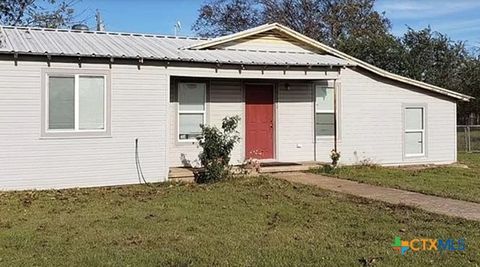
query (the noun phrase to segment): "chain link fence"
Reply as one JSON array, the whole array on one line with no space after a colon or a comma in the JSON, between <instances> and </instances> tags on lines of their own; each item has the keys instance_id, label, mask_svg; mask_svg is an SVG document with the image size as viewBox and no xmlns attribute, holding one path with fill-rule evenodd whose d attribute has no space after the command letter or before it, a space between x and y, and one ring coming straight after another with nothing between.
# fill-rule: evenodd
<instances>
[{"instance_id":1,"label":"chain link fence","mask_svg":"<svg viewBox=\"0 0 480 267\"><path fill-rule=\"evenodd\" d=\"M457 128L457 147L458 151L463 152L480 152L480 125L458 125Z\"/></svg>"}]
</instances>

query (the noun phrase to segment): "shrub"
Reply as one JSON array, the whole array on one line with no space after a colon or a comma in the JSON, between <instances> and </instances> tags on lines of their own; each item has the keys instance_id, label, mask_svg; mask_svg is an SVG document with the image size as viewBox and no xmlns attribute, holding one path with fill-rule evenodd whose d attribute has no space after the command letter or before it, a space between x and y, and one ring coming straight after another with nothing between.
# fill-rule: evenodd
<instances>
[{"instance_id":1,"label":"shrub","mask_svg":"<svg viewBox=\"0 0 480 267\"><path fill-rule=\"evenodd\" d=\"M373 161L375 160L368 158L364 158L366 159L360 160L358 165L363 166L361 167L376 168L380 166L378 164Z\"/></svg>"},{"instance_id":2,"label":"shrub","mask_svg":"<svg viewBox=\"0 0 480 267\"><path fill-rule=\"evenodd\" d=\"M332 162L331 164L327 164L320 166L321 167L311 169L310 171L314 173L323 174L337 174L340 170L339 165L338 167L338 162L340 158L341 154L334 149L332 149L330 155Z\"/></svg>"},{"instance_id":3,"label":"shrub","mask_svg":"<svg viewBox=\"0 0 480 267\"><path fill-rule=\"evenodd\" d=\"M338 163L339 160L341 156L340 152L339 152L334 149L333 150L332 148L330 157L332 161L332 165L335 169L337 167Z\"/></svg>"},{"instance_id":4,"label":"shrub","mask_svg":"<svg viewBox=\"0 0 480 267\"><path fill-rule=\"evenodd\" d=\"M222 121L222 125L221 130L214 126L201 125L202 133L201 137L198 138L200 147L202 148L202 152L198 155L202 166L204 170L195 174L195 180L199 183L207 183L216 181L228 177L230 174L230 168L229 164L231 151L233 150L235 144L240 140L238 131L236 129L240 120L240 116L235 116L231 117L225 117Z\"/></svg>"}]
</instances>

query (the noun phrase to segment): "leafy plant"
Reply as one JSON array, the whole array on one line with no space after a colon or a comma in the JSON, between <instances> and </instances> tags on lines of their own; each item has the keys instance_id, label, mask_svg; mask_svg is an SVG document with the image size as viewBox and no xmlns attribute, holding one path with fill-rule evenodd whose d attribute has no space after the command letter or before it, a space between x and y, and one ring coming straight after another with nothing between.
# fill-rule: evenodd
<instances>
[{"instance_id":1,"label":"leafy plant","mask_svg":"<svg viewBox=\"0 0 480 267\"><path fill-rule=\"evenodd\" d=\"M338 163L339 160L341 156L340 152L336 151L337 150L333 149L331 151L330 157L332 161L332 165L335 169L337 167Z\"/></svg>"},{"instance_id":2,"label":"leafy plant","mask_svg":"<svg viewBox=\"0 0 480 267\"><path fill-rule=\"evenodd\" d=\"M364 159L360 161L359 160L359 165L363 167L374 168L376 168L380 166L376 163L375 163L373 159L369 158L366 158Z\"/></svg>"},{"instance_id":3,"label":"leafy plant","mask_svg":"<svg viewBox=\"0 0 480 267\"><path fill-rule=\"evenodd\" d=\"M240 139L237 129L240 118L239 116L234 116L232 117L225 117L222 121L221 130L214 126L201 125L202 133L201 137L198 138L200 147L202 147L202 151L199 155L199 157L203 170L196 173L195 178L196 182L201 183L207 183L217 181L229 177L231 169L229 165L231 152L233 150L234 146Z\"/></svg>"},{"instance_id":4,"label":"leafy plant","mask_svg":"<svg viewBox=\"0 0 480 267\"><path fill-rule=\"evenodd\" d=\"M339 152L334 149L332 149L330 155L332 162L331 164L326 164L322 165L317 168L314 168L310 169L311 172L319 174L336 174L340 172L341 170L338 165L338 162L341 156L340 152Z\"/></svg>"}]
</instances>

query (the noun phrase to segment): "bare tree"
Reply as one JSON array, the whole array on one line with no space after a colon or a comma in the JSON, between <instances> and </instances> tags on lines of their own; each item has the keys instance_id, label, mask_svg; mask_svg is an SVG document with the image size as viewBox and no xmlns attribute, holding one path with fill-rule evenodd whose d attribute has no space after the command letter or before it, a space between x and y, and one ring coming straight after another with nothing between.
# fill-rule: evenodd
<instances>
[{"instance_id":1,"label":"bare tree","mask_svg":"<svg viewBox=\"0 0 480 267\"><path fill-rule=\"evenodd\" d=\"M265 23L278 22L312 38L334 46L349 38L366 37L387 34L390 28L390 22L385 15L374 10L375 0L207 0L199 10L199 15L192 29L200 35L210 37L241 31Z\"/></svg>"},{"instance_id":2,"label":"bare tree","mask_svg":"<svg viewBox=\"0 0 480 267\"><path fill-rule=\"evenodd\" d=\"M263 23L263 19L261 15L257 0L211 0L202 5L199 10L199 16L192 28L194 30L200 35L211 37L225 35L248 29Z\"/></svg>"},{"instance_id":3,"label":"bare tree","mask_svg":"<svg viewBox=\"0 0 480 267\"><path fill-rule=\"evenodd\" d=\"M75 23L77 19L75 15L74 5L79 1L77 0L62 1L56 0L0 0L0 24L4 25L19 26L30 26L50 28L56 28L64 26L68 26Z\"/></svg>"}]
</instances>

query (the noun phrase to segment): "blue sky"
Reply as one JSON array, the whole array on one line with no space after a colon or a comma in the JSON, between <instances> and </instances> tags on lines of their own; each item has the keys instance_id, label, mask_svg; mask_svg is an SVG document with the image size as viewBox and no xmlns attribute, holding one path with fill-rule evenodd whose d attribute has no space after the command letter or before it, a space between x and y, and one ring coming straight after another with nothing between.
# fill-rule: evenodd
<instances>
[{"instance_id":1,"label":"blue sky","mask_svg":"<svg viewBox=\"0 0 480 267\"><path fill-rule=\"evenodd\" d=\"M407 25L415 29L421 29L430 25L432 29L446 34L454 40L468 41L467 44L470 47L476 47L480 48L480 0L474 0L401 0L393 1L391 0L377 0L376 10L381 11L385 11L387 17L393 22L392 32L396 35L400 35L407 30Z\"/></svg>"},{"instance_id":2,"label":"blue sky","mask_svg":"<svg viewBox=\"0 0 480 267\"><path fill-rule=\"evenodd\" d=\"M380 11L385 11L388 18L390 18L393 24L392 32L398 36L407 30L407 25L415 29L420 29L430 25L432 29L446 34L453 39L467 41L468 47L480 47L480 0L377 0L376 9ZM190 28L197 16L202 0L124 0L83 0L77 5L78 9L93 13L98 8L104 18L107 30L114 31L173 34L175 21L179 20L182 25L181 35L194 35ZM94 25L94 20L91 16L89 24Z\"/></svg>"}]
</instances>

